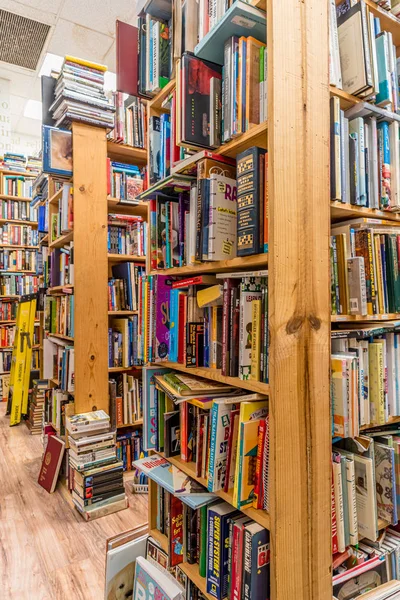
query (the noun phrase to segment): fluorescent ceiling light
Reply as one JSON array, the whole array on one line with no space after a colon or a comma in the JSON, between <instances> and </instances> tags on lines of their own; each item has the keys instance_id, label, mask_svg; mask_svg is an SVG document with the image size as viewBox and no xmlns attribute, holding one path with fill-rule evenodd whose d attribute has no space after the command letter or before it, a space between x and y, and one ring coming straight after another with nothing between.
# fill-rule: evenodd
<instances>
[{"instance_id":1,"label":"fluorescent ceiling light","mask_svg":"<svg viewBox=\"0 0 400 600\"><path fill-rule=\"evenodd\" d=\"M39 72L39 78L43 75L50 76L52 71L60 72L61 68L64 61L64 57L50 53L46 53L43 63Z\"/></svg>"},{"instance_id":2,"label":"fluorescent ceiling light","mask_svg":"<svg viewBox=\"0 0 400 600\"><path fill-rule=\"evenodd\" d=\"M104 89L107 91L116 91L116 74L110 71L106 71L105 73L104 82Z\"/></svg>"},{"instance_id":3,"label":"fluorescent ceiling light","mask_svg":"<svg viewBox=\"0 0 400 600\"><path fill-rule=\"evenodd\" d=\"M29 99L26 103L24 111L24 116L28 118L39 120L43 119L42 118L42 103L39 101L31 99Z\"/></svg>"}]
</instances>

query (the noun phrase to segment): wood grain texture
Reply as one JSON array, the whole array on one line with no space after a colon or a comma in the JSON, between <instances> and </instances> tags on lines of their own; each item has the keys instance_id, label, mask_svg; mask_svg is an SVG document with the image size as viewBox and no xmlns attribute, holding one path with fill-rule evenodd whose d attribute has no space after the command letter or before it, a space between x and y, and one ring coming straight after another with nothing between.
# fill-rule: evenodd
<instances>
[{"instance_id":1,"label":"wood grain texture","mask_svg":"<svg viewBox=\"0 0 400 600\"><path fill-rule=\"evenodd\" d=\"M41 461L42 448L39 436L31 436L23 422L17 427L9 428L9 418L5 416L5 403L0 405L0 479L1 483L0 500L0 599L5 600L96 600L103 598L104 590L105 549L107 538L147 522L147 496L132 494L128 483L126 489L130 504L129 509L86 523L72 505L71 498L65 486L59 484L54 494L49 494L36 483Z\"/></svg>"},{"instance_id":2,"label":"wood grain texture","mask_svg":"<svg viewBox=\"0 0 400 600\"><path fill-rule=\"evenodd\" d=\"M108 337L108 291L107 282L108 278L107 245L107 213L106 148L106 137L104 129L73 123L74 202L74 249L75 305L75 400L77 413L90 411L96 408L109 412L108 385L108 354L106 350Z\"/></svg>"},{"instance_id":3,"label":"wood grain texture","mask_svg":"<svg viewBox=\"0 0 400 600\"><path fill-rule=\"evenodd\" d=\"M329 292L329 108L328 61L328 5L320 0L289 0L283 3L268 0L267 14L268 64L268 111L270 228L271 236L269 267L271 427L271 509L272 548L271 599L277 600L332 600L331 566L331 520L330 489L331 485L329 387L330 321Z\"/></svg>"}]
</instances>

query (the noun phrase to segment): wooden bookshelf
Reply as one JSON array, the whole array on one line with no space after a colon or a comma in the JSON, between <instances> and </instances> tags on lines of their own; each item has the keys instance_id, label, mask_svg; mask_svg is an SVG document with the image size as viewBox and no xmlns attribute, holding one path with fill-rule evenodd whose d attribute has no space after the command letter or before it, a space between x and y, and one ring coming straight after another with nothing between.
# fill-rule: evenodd
<instances>
[{"instance_id":1,"label":"wooden bookshelf","mask_svg":"<svg viewBox=\"0 0 400 600\"><path fill-rule=\"evenodd\" d=\"M174 89L176 86L176 82L174 78L167 83L167 85L162 88L149 102L149 109L155 111L162 111L162 103Z\"/></svg>"},{"instance_id":2,"label":"wooden bookshelf","mask_svg":"<svg viewBox=\"0 0 400 600\"><path fill-rule=\"evenodd\" d=\"M137 148L129 145L116 143L111 141L107 140L107 154L110 159L114 161L121 162L135 163L139 166L144 166L147 162L147 153L146 149Z\"/></svg>"},{"instance_id":3,"label":"wooden bookshelf","mask_svg":"<svg viewBox=\"0 0 400 600\"><path fill-rule=\"evenodd\" d=\"M59 237L55 240L49 244L49 248L60 248L64 246L72 241L74 237L74 235L73 231L71 231Z\"/></svg>"},{"instance_id":4,"label":"wooden bookshelf","mask_svg":"<svg viewBox=\"0 0 400 600\"><path fill-rule=\"evenodd\" d=\"M69 342L74 342L74 338L65 335L52 333L53 332L47 332L49 338L50 337L56 338L58 339Z\"/></svg>"},{"instance_id":5,"label":"wooden bookshelf","mask_svg":"<svg viewBox=\"0 0 400 600\"><path fill-rule=\"evenodd\" d=\"M36 273L36 271L34 270L13 269L0 269L0 273L4 273L25 274L30 274L32 275Z\"/></svg>"},{"instance_id":6,"label":"wooden bookshelf","mask_svg":"<svg viewBox=\"0 0 400 600\"><path fill-rule=\"evenodd\" d=\"M45 234L41 240L39 240L39 246L46 244L48 244L49 239L49 235L47 233L46 236Z\"/></svg>"},{"instance_id":7,"label":"wooden bookshelf","mask_svg":"<svg viewBox=\"0 0 400 600\"><path fill-rule=\"evenodd\" d=\"M169 269L153 270L150 274L154 275L158 274L167 275L195 275L201 273L221 273L225 272L247 270L251 269L256 270L265 269L268 264L268 253L262 254L243 257L239 257L223 261L219 261L200 263L198 265L178 267Z\"/></svg>"},{"instance_id":8,"label":"wooden bookshelf","mask_svg":"<svg viewBox=\"0 0 400 600\"><path fill-rule=\"evenodd\" d=\"M400 314L396 313L391 313L387 314L365 315L366 316L358 315L331 315L331 321L336 323L343 322L365 322L363 323L382 321L396 321L400 319Z\"/></svg>"},{"instance_id":9,"label":"wooden bookshelf","mask_svg":"<svg viewBox=\"0 0 400 600\"><path fill-rule=\"evenodd\" d=\"M181 569L185 572L188 577L199 589L204 596L209 600L213 600L215 597L207 593L206 588L207 590L206 578L200 576L199 571L199 564L191 564L184 562L179 565Z\"/></svg>"},{"instance_id":10,"label":"wooden bookshelf","mask_svg":"<svg viewBox=\"0 0 400 600\"><path fill-rule=\"evenodd\" d=\"M139 366L130 366L128 367L108 367L108 372L113 373L120 373L142 368Z\"/></svg>"},{"instance_id":11,"label":"wooden bookshelf","mask_svg":"<svg viewBox=\"0 0 400 600\"><path fill-rule=\"evenodd\" d=\"M62 188L56 192L48 199L48 203L49 205L53 205L53 204L57 206L60 199L61 199L63 191Z\"/></svg>"},{"instance_id":12,"label":"wooden bookshelf","mask_svg":"<svg viewBox=\"0 0 400 600\"><path fill-rule=\"evenodd\" d=\"M400 224L400 214L389 211L385 211L366 207L357 206L346 203L342 203L338 201L331 201L331 217L334 222L338 221L356 218L366 218L383 219L388 221L392 221L394 226L396 222Z\"/></svg>"},{"instance_id":13,"label":"wooden bookshelf","mask_svg":"<svg viewBox=\"0 0 400 600\"><path fill-rule=\"evenodd\" d=\"M0 219L0 225L7 223L22 225L30 226L33 228L37 228L38 224L34 221L21 220L9 219Z\"/></svg>"},{"instance_id":14,"label":"wooden bookshelf","mask_svg":"<svg viewBox=\"0 0 400 600\"><path fill-rule=\"evenodd\" d=\"M162 549L166 552L168 552L168 542L167 537L158 530L154 528L149 531L149 533L160 545Z\"/></svg>"},{"instance_id":15,"label":"wooden bookshelf","mask_svg":"<svg viewBox=\"0 0 400 600\"><path fill-rule=\"evenodd\" d=\"M107 256L109 261L112 262L146 262L146 257L144 256L138 256L123 254L108 254Z\"/></svg>"},{"instance_id":16,"label":"wooden bookshelf","mask_svg":"<svg viewBox=\"0 0 400 600\"><path fill-rule=\"evenodd\" d=\"M238 136L229 142L222 145L216 149L216 153L234 158L240 153L253 146L258 146L267 150L267 122L265 122L255 126L248 131Z\"/></svg>"},{"instance_id":17,"label":"wooden bookshelf","mask_svg":"<svg viewBox=\"0 0 400 600\"><path fill-rule=\"evenodd\" d=\"M47 292L50 294L58 294L63 292L63 290L72 290L74 289L74 285L70 284L65 284L67 285L60 286L56 286L49 288L47 288Z\"/></svg>"},{"instance_id":18,"label":"wooden bookshelf","mask_svg":"<svg viewBox=\"0 0 400 600\"><path fill-rule=\"evenodd\" d=\"M20 244L1 244L1 248L4 249L21 249L19 248L31 250L36 250L40 247L36 246L35 246Z\"/></svg>"},{"instance_id":19,"label":"wooden bookshelf","mask_svg":"<svg viewBox=\"0 0 400 600\"><path fill-rule=\"evenodd\" d=\"M115 317L122 316L130 316L136 314L138 314L138 311L122 310L118 310L120 311L108 311L108 315L111 316L117 316Z\"/></svg>"},{"instance_id":20,"label":"wooden bookshelf","mask_svg":"<svg viewBox=\"0 0 400 600\"><path fill-rule=\"evenodd\" d=\"M21 197L12 195L0 194L0 199L11 200L15 201L30 202L32 201L32 198L26 197Z\"/></svg>"},{"instance_id":21,"label":"wooden bookshelf","mask_svg":"<svg viewBox=\"0 0 400 600\"><path fill-rule=\"evenodd\" d=\"M136 216L139 216L147 220L148 204L143 202L136 204L120 203L120 199L108 197L107 201L108 205L108 212L111 213Z\"/></svg>"},{"instance_id":22,"label":"wooden bookshelf","mask_svg":"<svg viewBox=\"0 0 400 600\"><path fill-rule=\"evenodd\" d=\"M206 378L211 380L220 382L257 393L268 395L270 390L269 385L262 382L250 380L242 380L236 377L223 376L220 370L203 367L186 367L179 363L165 361L158 363L154 366L161 366L173 369L193 375Z\"/></svg>"}]
</instances>

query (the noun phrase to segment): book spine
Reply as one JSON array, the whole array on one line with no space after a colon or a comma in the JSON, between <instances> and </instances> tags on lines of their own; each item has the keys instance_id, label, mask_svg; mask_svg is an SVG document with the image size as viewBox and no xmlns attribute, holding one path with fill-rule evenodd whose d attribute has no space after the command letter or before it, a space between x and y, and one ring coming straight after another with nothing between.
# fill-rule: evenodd
<instances>
[{"instance_id":1,"label":"book spine","mask_svg":"<svg viewBox=\"0 0 400 600\"><path fill-rule=\"evenodd\" d=\"M251 573L255 566L251 564L252 552L252 536L250 532L244 527L243 558L243 565L242 598L244 600L255 600L251 593Z\"/></svg>"},{"instance_id":2,"label":"book spine","mask_svg":"<svg viewBox=\"0 0 400 600\"><path fill-rule=\"evenodd\" d=\"M215 460L216 452L216 439L218 420L219 404L213 404L211 412L211 430L210 447L209 461L208 472L208 480L207 489L211 492L213 491L214 479Z\"/></svg>"}]
</instances>

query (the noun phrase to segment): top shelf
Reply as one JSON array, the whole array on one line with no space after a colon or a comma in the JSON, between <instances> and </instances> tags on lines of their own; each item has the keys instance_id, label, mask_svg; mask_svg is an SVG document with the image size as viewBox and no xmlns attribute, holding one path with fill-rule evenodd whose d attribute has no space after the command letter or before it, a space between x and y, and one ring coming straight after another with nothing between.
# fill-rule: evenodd
<instances>
[{"instance_id":1,"label":"top shelf","mask_svg":"<svg viewBox=\"0 0 400 600\"><path fill-rule=\"evenodd\" d=\"M167 269L155 270L150 273L152 275L193 275L203 273L219 273L228 272L236 270L256 269L265 268L268 263L268 253L265 253L242 257L237 257L232 259L220 261L214 261Z\"/></svg>"},{"instance_id":2,"label":"top shelf","mask_svg":"<svg viewBox=\"0 0 400 600\"><path fill-rule=\"evenodd\" d=\"M119 144L111 141L107 141L107 153L108 157L114 161L121 162L126 162L138 165L139 166L144 166L147 162L147 153L146 149L137 148L135 147L123 144Z\"/></svg>"},{"instance_id":3,"label":"top shelf","mask_svg":"<svg viewBox=\"0 0 400 600\"><path fill-rule=\"evenodd\" d=\"M36 175L38 174L27 171L23 171L23 172L8 170L4 169L0 169L0 174L4 175L15 176L27 177L35 179L38 176Z\"/></svg>"}]
</instances>

